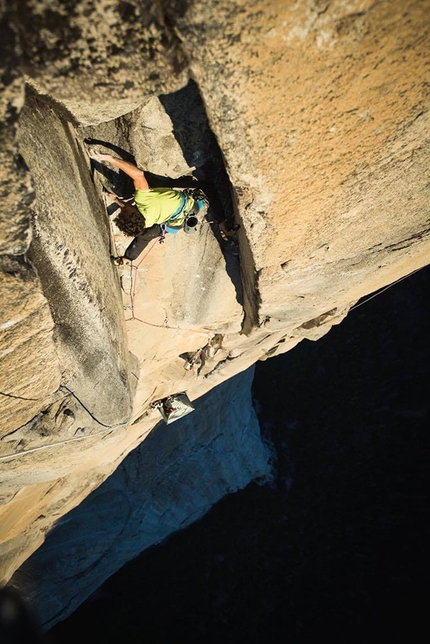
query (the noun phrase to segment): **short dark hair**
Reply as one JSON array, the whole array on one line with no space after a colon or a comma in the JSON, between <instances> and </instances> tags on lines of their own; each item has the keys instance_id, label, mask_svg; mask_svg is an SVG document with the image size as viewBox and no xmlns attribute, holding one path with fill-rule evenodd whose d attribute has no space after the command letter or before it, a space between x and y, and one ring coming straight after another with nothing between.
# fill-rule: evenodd
<instances>
[{"instance_id":1,"label":"short dark hair","mask_svg":"<svg viewBox=\"0 0 430 644\"><path fill-rule=\"evenodd\" d=\"M114 220L115 223L120 230L128 236L133 237L143 233L145 229L145 218L135 206L128 205L123 207L118 215Z\"/></svg>"}]
</instances>

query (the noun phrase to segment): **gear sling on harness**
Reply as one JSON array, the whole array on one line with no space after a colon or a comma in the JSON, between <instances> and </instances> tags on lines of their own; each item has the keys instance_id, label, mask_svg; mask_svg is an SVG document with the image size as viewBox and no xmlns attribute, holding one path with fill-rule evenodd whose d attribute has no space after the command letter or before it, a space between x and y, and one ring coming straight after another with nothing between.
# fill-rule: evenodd
<instances>
[{"instance_id":1,"label":"gear sling on harness","mask_svg":"<svg viewBox=\"0 0 430 644\"><path fill-rule=\"evenodd\" d=\"M199 198L195 200L194 205L184 222L182 222L180 226L174 227L174 225L169 226L170 221L173 225L174 222L180 215L187 206L188 196L184 191L181 195L181 203L179 207L169 218L165 223L159 224L155 224L146 230L140 235L136 236L127 248L125 252L124 257L130 261L135 261L140 254L151 240L159 236L161 231L161 236L160 241L164 240L164 233L177 234L183 227L187 232L191 232L196 229L197 219L194 212L195 210L199 211L204 202L203 195ZM188 218L190 224L187 226Z\"/></svg>"},{"instance_id":2,"label":"gear sling on harness","mask_svg":"<svg viewBox=\"0 0 430 644\"><path fill-rule=\"evenodd\" d=\"M135 261L150 241L160 236L160 224L155 224L147 229L141 234L136 236L127 248L123 256L130 261ZM169 218L168 222L173 218L177 218L182 211L186 203L186 198L184 194L181 194L182 199L180 206ZM162 224L162 230L174 233L178 232L181 228L167 228L166 224Z\"/></svg>"}]
</instances>

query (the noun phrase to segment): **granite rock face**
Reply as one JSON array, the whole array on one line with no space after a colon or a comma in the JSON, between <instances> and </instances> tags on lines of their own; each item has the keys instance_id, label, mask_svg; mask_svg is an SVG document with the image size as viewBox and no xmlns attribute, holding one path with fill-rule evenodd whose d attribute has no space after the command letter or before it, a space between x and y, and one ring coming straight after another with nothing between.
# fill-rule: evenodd
<instances>
[{"instance_id":1,"label":"granite rock face","mask_svg":"<svg viewBox=\"0 0 430 644\"><path fill-rule=\"evenodd\" d=\"M51 526L97 488L135 448L150 441L159 416L150 403L184 390L197 407L202 396L260 360L290 349L304 338L316 340L341 321L358 299L429 263L428 108L428 0L408 2L336 1L197 1L121 2L98 0L33 2L16 0L1 8L1 190L3 207L0 216L1 280L0 356L1 360L0 511L1 577L4 583L43 541ZM104 149L112 149L147 170L152 185L193 185L198 178L209 194L211 205L196 234L169 236L163 244L154 244L134 268L112 266L109 256L128 243L110 223L111 204L101 195L102 184L131 197L132 191L123 176L89 160L87 141ZM218 453L207 456L214 489L204 502L189 503L172 530L202 513L217 498L269 470L269 459L261 443L254 467L239 458L216 484L224 464ZM216 222L226 216L242 225L236 237L222 241ZM243 440L233 448L239 450L255 432L254 422L244 413ZM233 385L222 390L227 410L235 396ZM102 581L107 569L102 568L87 589ZM168 458L183 463L184 455L173 449ZM178 475L172 485L189 485ZM55 606L59 616L71 608ZM220 426L214 422L214 441Z\"/></svg>"},{"instance_id":2,"label":"granite rock face","mask_svg":"<svg viewBox=\"0 0 430 644\"><path fill-rule=\"evenodd\" d=\"M337 2L311 0L300 2L224 2L204 4L200 2L167 2L190 61L190 67L205 99L210 120L224 154L237 199L247 243L250 280L246 293L253 320L260 323L270 317L273 328L291 321L306 322L337 306L345 305L428 262L427 178L423 169L428 153L428 75L426 43L429 35L428 3L375 2L368 0Z\"/></svg>"},{"instance_id":3,"label":"granite rock face","mask_svg":"<svg viewBox=\"0 0 430 644\"><path fill-rule=\"evenodd\" d=\"M106 579L124 563L177 530L185 527L202 516L221 497L242 488L253 478L267 479L270 451L261 441L259 424L250 400L250 388L254 372L251 368L232 380L219 386L200 399L194 413L167 426L162 422L157 423L148 438L127 457L104 483L55 526L40 549L27 560L12 579L12 583L26 587L27 595L40 622L47 628L68 615ZM207 466L211 462L217 464L216 468Z\"/></svg>"}]
</instances>

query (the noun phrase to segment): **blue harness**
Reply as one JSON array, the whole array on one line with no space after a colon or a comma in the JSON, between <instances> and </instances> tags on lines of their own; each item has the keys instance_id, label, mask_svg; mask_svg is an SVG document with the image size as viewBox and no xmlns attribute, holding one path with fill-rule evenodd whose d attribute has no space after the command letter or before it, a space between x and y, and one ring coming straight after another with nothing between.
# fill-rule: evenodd
<instances>
[{"instance_id":1,"label":"blue harness","mask_svg":"<svg viewBox=\"0 0 430 644\"><path fill-rule=\"evenodd\" d=\"M160 225L161 231L161 241L165 240L164 239L165 233L169 233L174 234L178 233L183 227L170 227L167 223L172 222L179 217L186 205L188 200L187 196L183 192L181 195L181 203L179 207L169 218L166 222ZM203 206L205 202L201 199L197 199L199 200L194 200L199 212Z\"/></svg>"},{"instance_id":2,"label":"blue harness","mask_svg":"<svg viewBox=\"0 0 430 644\"><path fill-rule=\"evenodd\" d=\"M181 203L178 209L172 214L164 225L164 230L169 233L174 234L178 233L180 230L180 228L175 228L167 226L169 222L173 221L178 218L186 204L187 200L185 195L183 192L181 195Z\"/></svg>"}]
</instances>

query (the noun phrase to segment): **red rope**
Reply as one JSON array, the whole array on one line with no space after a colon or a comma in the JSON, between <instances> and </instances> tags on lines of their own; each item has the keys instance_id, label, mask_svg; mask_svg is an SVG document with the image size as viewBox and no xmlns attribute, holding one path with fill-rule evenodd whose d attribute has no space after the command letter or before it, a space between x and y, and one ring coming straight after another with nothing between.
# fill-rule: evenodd
<instances>
[{"instance_id":1,"label":"red rope","mask_svg":"<svg viewBox=\"0 0 430 644\"><path fill-rule=\"evenodd\" d=\"M131 295L131 311L132 315L131 320L135 320L147 325L154 327L161 328L175 329L179 329L179 327L171 327L166 324L159 325L142 320L136 317L134 312L134 308L136 292L135 290L136 286L136 275L138 270L140 266L144 260L155 246L159 239L157 238L135 267L131 262L130 266L132 270L130 297Z\"/></svg>"},{"instance_id":2,"label":"red rope","mask_svg":"<svg viewBox=\"0 0 430 644\"><path fill-rule=\"evenodd\" d=\"M150 252L154 247L156 244L156 243L160 241L157 237L154 241L154 242L139 262L136 267L136 271L138 269L140 265Z\"/></svg>"},{"instance_id":3,"label":"red rope","mask_svg":"<svg viewBox=\"0 0 430 644\"><path fill-rule=\"evenodd\" d=\"M132 320L137 319L134 313L134 308L136 292L136 275L138 270L140 266L143 261L154 247L158 240L159 239L155 239L153 244L151 246L143 256L135 268L132 263L130 263L131 271L131 287L130 291ZM142 320L137 320L142 322Z\"/></svg>"},{"instance_id":4,"label":"red rope","mask_svg":"<svg viewBox=\"0 0 430 644\"><path fill-rule=\"evenodd\" d=\"M138 266L133 266L132 262L130 262L131 274L132 275L131 280L130 299L131 297L131 313L132 317L125 321L135 320L147 325L154 327L160 328L164 328L174 330L188 330L196 332L195 330L191 329L185 329L178 326L177 327L173 327L166 324L167 323L160 325L148 322L136 317L134 313L134 307L136 292L135 293L136 283L136 275L143 260L147 257L150 252L155 246L159 240L157 237L152 245L141 259L137 265ZM198 333L204 333L199 331L198 331Z\"/></svg>"},{"instance_id":5,"label":"red rope","mask_svg":"<svg viewBox=\"0 0 430 644\"><path fill-rule=\"evenodd\" d=\"M142 323L153 327L162 328L175 329L179 329L179 327L172 327L165 325L159 325L142 320L140 319L135 316L131 319L138 321Z\"/></svg>"}]
</instances>

